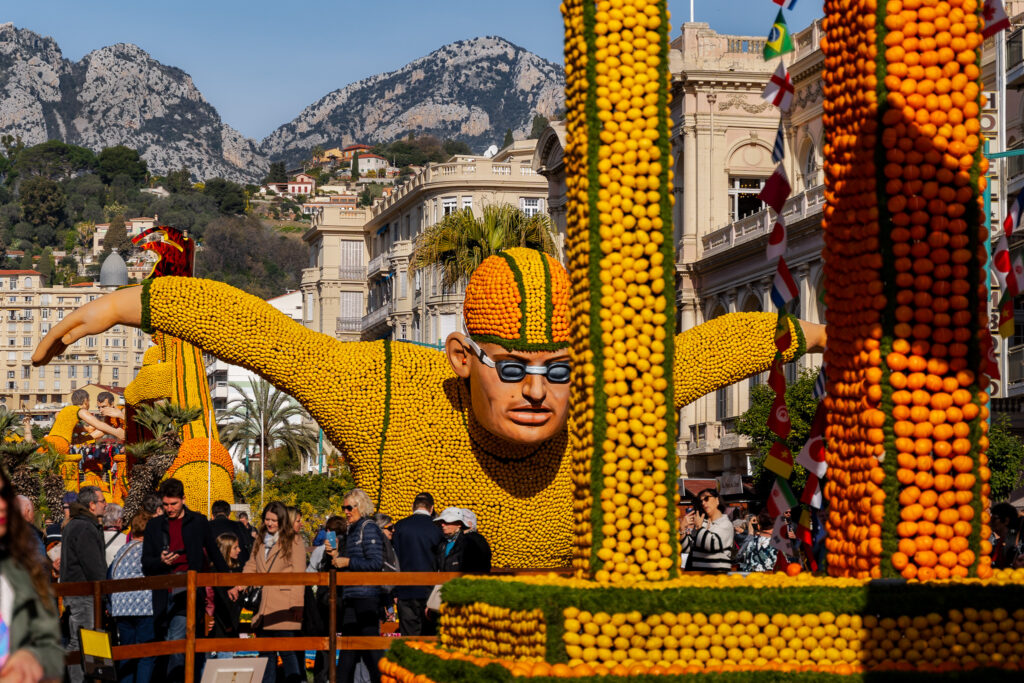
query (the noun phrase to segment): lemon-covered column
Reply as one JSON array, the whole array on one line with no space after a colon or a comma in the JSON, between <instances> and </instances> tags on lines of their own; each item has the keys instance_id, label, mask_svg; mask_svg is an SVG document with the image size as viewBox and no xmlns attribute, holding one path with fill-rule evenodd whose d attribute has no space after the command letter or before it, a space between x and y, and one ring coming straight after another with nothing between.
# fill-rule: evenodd
<instances>
[{"instance_id":1,"label":"lemon-covered column","mask_svg":"<svg viewBox=\"0 0 1024 683\"><path fill-rule=\"evenodd\" d=\"M574 370L570 433L574 483L574 567L578 577L621 583L667 579L678 573L674 510L676 484L675 427L671 381L674 327L674 290L668 120L668 22L665 2L568 0L562 5L566 29L568 242L567 253L572 283L572 351Z\"/></svg>"}]
</instances>

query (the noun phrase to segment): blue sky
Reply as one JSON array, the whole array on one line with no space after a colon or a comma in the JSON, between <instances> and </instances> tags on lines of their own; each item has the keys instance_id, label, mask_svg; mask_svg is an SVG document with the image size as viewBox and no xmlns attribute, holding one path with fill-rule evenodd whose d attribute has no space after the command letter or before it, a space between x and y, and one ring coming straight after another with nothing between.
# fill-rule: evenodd
<instances>
[{"instance_id":1,"label":"blue sky","mask_svg":"<svg viewBox=\"0 0 1024 683\"><path fill-rule=\"evenodd\" d=\"M293 3L258 0L177 0L152 2L136 0L44 0L33 2L5 2L0 20L56 39L65 57L76 60L92 50L119 42L133 42L161 62L185 70L227 123L250 137L260 139L326 93L367 76L397 68L452 41L486 35L499 35L551 61L562 62L562 29L558 0L363 0L299 0ZM766 35L779 8L770 0L694 0L695 20L706 22L719 32L746 35ZM787 23L796 32L821 14L822 0L799 0L795 9L787 14ZM669 0L674 37L681 22L689 18L690 0Z\"/></svg>"}]
</instances>

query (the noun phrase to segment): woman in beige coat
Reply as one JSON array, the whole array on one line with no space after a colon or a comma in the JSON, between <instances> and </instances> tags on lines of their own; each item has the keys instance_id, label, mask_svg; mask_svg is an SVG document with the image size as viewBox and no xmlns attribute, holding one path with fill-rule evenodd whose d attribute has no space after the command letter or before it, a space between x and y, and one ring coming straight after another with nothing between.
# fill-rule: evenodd
<instances>
[{"instance_id":1,"label":"woman in beige coat","mask_svg":"<svg viewBox=\"0 0 1024 683\"><path fill-rule=\"evenodd\" d=\"M274 500L264 508L262 519L263 523L251 555L242 573L267 573L304 572L306 567L306 553L304 541L296 535L283 503ZM304 586L263 586L260 607L252 620L258 637L287 637L300 635L303 609ZM302 682L306 680L304 668L296 652L290 651L260 653L269 659L263 678L263 683L271 683L280 680L286 683ZM276 661L279 654L282 660L283 679L276 676Z\"/></svg>"}]
</instances>

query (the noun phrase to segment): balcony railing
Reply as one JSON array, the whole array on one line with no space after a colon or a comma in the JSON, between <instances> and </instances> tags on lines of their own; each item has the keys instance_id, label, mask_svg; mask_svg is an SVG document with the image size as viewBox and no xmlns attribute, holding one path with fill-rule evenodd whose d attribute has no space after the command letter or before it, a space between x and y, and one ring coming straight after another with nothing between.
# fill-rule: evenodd
<instances>
[{"instance_id":1,"label":"balcony railing","mask_svg":"<svg viewBox=\"0 0 1024 683\"><path fill-rule=\"evenodd\" d=\"M359 333L362 329L362 322L363 318L359 317L338 317L336 320L336 334L355 333Z\"/></svg>"},{"instance_id":2,"label":"balcony railing","mask_svg":"<svg viewBox=\"0 0 1024 683\"><path fill-rule=\"evenodd\" d=\"M390 308L390 304L385 304L364 316L361 321L361 330L366 331L383 323L386 321Z\"/></svg>"},{"instance_id":3,"label":"balcony railing","mask_svg":"<svg viewBox=\"0 0 1024 683\"><path fill-rule=\"evenodd\" d=\"M1006 174L1008 183L1011 183L1024 174L1024 155L1012 156L1006 158L1007 166ZM1018 150L1024 147L1024 144L1018 142L1010 147L1007 151Z\"/></svg>"},{"instance_id":4,"label":"balcony railing","mask_svg":"<svg viewBox=\"0 0 1024 683\"><path fill-rule=\"evenodd\" d=\"M1008 350L1008 354L1007 383L1012 384L1024 381L1024 345Z\"/></svg>"},{"instance_id":5,"label":"balcony railing","mask_svg":"<svg viewBox=\"0 0 1024 683\"><path fill-rule=\"evenodd\" d=\"M366 270L366 276L371 277L380 272L388 272L389 268L389 260L387 252L382 252L382 253L373 258L369 263Z\"/></svg>"},{"instance_id":6,"label":"balcony railing","mask_svg":"<svg viewBox=\"0 0 1024 683\"><path fill-rule=\"evenodd\" d=\"M768 234L773 227L774 221L768 209L764 209L705 235L702 239L705 256L720 252ZM822 211L824 203L824 185L818 185L790 198L783 208L782 216L786 224L791 226L803 219Z\"/></svg>"},{"instance_id":7,"label":"balcony railing","mask_svg":"<svg viewBox=\"0 0 1024 683\"><path fill-rule=\"evenodd\" d=\"M363 281L366 277L367 269L363 267L343 266L338 268L337 277L341 280Z\"/></svg>"}]
</instances>

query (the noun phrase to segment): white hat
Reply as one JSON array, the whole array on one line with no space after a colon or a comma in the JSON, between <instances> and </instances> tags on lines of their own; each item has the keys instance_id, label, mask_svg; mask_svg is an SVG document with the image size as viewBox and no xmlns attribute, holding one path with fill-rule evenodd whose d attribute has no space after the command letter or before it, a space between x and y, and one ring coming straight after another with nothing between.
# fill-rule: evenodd
<instances>
[{"instance_id":1,"label":"white hat","mask_svg":"<svg viewBox=\"0 0 1024 683\"><path fill-rule=\"evenodd\" d=\"M468 527L468 526L463 509L456 507L447 507L441 514L436 517L434 521L439 522L454 523L458 523Z\"/></svg>"},{"instance_id":2,"label":"white hat","mask_svg":"<svg viewBox=\"0 0 1024 683\"><path fill-rule=\"evenodd\" d=\"M462 509L464 521L470 531L477 531L477 518L474 512L466 507Z\"/></svg>"}]
</instances>

